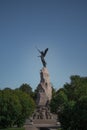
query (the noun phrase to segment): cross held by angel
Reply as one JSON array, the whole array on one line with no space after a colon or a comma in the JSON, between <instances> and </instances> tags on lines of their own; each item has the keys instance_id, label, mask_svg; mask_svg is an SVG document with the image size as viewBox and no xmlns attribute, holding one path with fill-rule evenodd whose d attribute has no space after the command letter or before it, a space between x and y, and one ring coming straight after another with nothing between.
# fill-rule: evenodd
<instances>
[{"instance_id":1,"label":"cross held by angel","mask_svg":"<svg viewBox=\"0 0 87 130\"><path fill-rule=\"evenodd\" d=\"M41 59L43 66L44 67L46 67L46 63L47 64L44 58L46 56L48 49L47 47L44 51L39 51L41 50L37 49L41 55L39 56Z\"/></svg>"}]
</instances>

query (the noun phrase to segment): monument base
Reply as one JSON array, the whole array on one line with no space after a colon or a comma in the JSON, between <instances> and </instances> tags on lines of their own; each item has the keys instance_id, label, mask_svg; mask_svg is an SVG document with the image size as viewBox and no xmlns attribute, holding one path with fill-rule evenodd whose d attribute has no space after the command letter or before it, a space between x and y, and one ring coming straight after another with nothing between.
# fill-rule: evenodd
<instances>
[{"instance_id":1,"label":"monument base","mask_svg":"<svg viewBox=\"0 0 87 130\"><path fill-rule=\"evenodd\" d=\"M36 103L37 107L35 111L30 119L27 119L25 124L26 130L54 130L52 129L57 130L60 126L60 124L57 119L57 115L52 114L50 111L49 105L52 97L52 88L51 86L49 73L46 67L43 67L40 72L40 83L38 84L37 91L37 98Z\"/></svg>"},{"instance_id":2,"label":"monument base","mask_svg":"<svg viewBox=\"0 0 87 130\"><path fill-rule=\"evenodd\" d=\"M57 115L52 114L49 109L49 108L42 106L40 107L38 107L34 113L31 118L26 120L25 127L30 129L31 130L40 130L44 129L45 130L45 129L50 130L58 130L56 129L60 128L60 124L57 120Z\"/></svg>"}]
</instances>

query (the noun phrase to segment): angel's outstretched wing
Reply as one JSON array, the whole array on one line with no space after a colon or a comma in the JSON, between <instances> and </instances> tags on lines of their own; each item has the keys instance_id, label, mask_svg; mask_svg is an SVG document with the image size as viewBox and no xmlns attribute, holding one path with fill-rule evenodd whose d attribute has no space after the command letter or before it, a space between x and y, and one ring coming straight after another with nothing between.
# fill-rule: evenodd
<instances>
[{"instance_id":1,"label":"angel's outstretched wing","mask_svg":"<svg viewBox=\"0 0 87 130\"><path fill-rule=\"evenodd\" d=\"M46 48L44 52L44 58L48 50L48 48Z\"/></svg>"}]
</instances>

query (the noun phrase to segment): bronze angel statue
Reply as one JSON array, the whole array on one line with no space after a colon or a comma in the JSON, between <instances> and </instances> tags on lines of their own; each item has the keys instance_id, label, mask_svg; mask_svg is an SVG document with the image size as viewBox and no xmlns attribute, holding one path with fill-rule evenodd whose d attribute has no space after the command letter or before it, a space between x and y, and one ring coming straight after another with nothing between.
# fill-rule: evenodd
<instances>
[{"instance_id":1,"label":"bronze angel statue","mask_svg":"<svg viewBox=\"0 0 87 130\"><path fill-rule=\"evenodd\" d=\"M43 66L44 67L46 67L46 63L47 64L44 58L46 56L48 49L47 47L44 51L40 51L38 48L38 50L41 55L39 56L41 59Z\"/></svg>"}]
</instances>

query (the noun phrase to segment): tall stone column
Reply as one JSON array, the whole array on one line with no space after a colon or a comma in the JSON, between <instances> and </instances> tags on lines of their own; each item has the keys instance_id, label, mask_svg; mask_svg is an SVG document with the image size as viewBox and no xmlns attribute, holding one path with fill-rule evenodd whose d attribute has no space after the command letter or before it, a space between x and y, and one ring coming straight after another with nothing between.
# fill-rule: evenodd
<instances>
[{"instance_id":1,"label":"tall stone column","mask_svg":"<svg viewBox=\"0 0 87 130\"><path fill-rule=\"evenodd\" d=\"M44 106L48 105L52 97L52 87L51 86L49 73L47 68L45 67L43 67L40 72L40 82L37 88L38 93L37 96L37 102L36 100L37 106Z\"/></svg>"}]
</instances>

